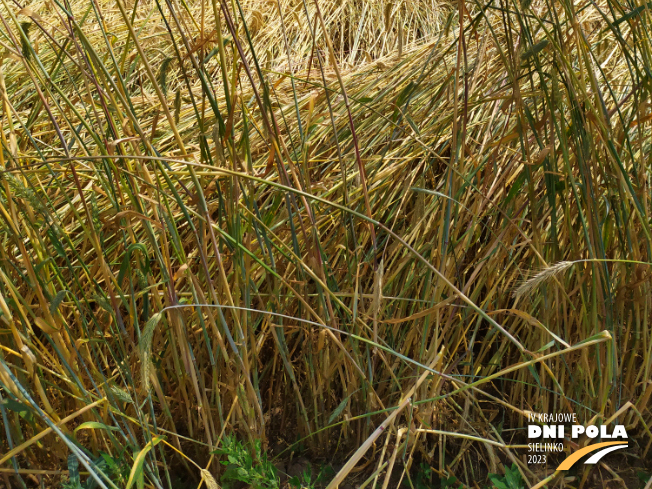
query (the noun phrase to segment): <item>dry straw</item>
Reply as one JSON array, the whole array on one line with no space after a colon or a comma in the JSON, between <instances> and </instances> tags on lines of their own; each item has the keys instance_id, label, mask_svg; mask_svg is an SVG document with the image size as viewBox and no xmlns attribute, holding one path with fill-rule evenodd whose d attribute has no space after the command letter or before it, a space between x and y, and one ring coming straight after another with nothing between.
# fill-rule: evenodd
<instances>
[{"instance_id":1,"label":"dry straw","mask_svg":"<svg viewBox=\"0 0 652 489\"><path fill-rule=\"evenodd\" d=\"M521 2L507 8L475 2L321 0L134 2L37 3L22 11L7 2L0 4L0 39L5 59L0 72L0 420L4 460L19 470L66 470L43 453L59 453L63 443L82 454L114 453L121 471L161 488L182 470L211 489L218 488L223 464L208 465L223 436L233 434L246 453L279 440L313 458L355 453L333 483L372 479L388 488L422 460L470 488L500 460L515 460L525 481L552 484L550 478L520 462L521 452L500 438L495 412L506 430L523 426L525 401L534 412L577 412L580 419L600 413L632 426L632 448L642 460L649 455L652 393L649 190L646 174L651 154L649 91L639 75L651 71L650 11L611 0ZM39 434L72 431L78 414L86 425L79 450L69 439ZM90 458L81 460L95 478L117 487ZM568 273L575 257L586 257L583 273Z\"/></svg>"}]
</instances>

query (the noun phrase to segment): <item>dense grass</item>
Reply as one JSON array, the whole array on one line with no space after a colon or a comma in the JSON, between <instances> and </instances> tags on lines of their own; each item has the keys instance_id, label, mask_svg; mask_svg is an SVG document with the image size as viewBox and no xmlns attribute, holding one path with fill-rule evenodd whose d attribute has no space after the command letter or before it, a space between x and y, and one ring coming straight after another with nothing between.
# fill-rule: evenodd
<instances>
[{"instance_id":1,"label":"dense grass","mask_svg":"<svg viewBox=\"0 0 652 489\"><path fill-rule=\"evenodd\" d=\"M528 486L555 485L554 464L539 470L523 463L522 429L528 412L577 412L581 422L621 422L630 429L631 460L650 456L652 379L650 180L652 53L649 4L610 0L435 3L429 0L398 2L262 0L38 2L29 6L2 0L0 7L2 150L0 157L0 425L1 469L19 488L42 469L57 472L78 460L82 474L104 488L129 486L138 470L151 487L167 487L182 474L212 488L221 475L222 441L303 450L312 458L348 462L330 484L333 488L367 460L363 476L384 489L411 478L418 463L428 463L438 478L456 476L466 488L515 463ZM578 472L574 488L587 483L590 467Z\"/></svg>"}]
</instances>

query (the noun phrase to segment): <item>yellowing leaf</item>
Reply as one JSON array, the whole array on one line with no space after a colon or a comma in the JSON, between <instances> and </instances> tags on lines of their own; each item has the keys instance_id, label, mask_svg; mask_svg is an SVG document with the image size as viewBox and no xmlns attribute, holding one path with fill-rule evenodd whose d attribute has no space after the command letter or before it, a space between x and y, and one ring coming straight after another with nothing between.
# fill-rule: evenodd
<instances>
[{"instance_id":1,"label":"yellowing leaf","mask_svg":"<svg viewBox=\"0 0 652 489\"><path fill-rule=\"evenodd\" d=\"M113 426L109 426L99 422L92 421L88 421L81 424L73 430L75 433L80 430L85 429L101 429L113 431L118 431L120 428Z\"/></svg>"},{"instance_id":2,"label":"yellowing leaf","mask_svg":"<svg viewBox=\"0 0 652 489\"><path fill-rule=\"evenodd\" d=\"M163 437L154 437L136 456L125 489L130 489L134 483L139 477L143 472L143 466L147 453L163 439Z\"/></svg>"},{"instance_id":3,"label":"yellowing leaf","mask_svg":"<svg viewBox=\"0 0 652 489\"><path fill-rule=\"evenodd\" d=\"M40 318L36 318L35 321L36 325L47 334L52 334L59 331L55 328L54 328L47 323L44 319Z\"/></svg>"}]
</instances>

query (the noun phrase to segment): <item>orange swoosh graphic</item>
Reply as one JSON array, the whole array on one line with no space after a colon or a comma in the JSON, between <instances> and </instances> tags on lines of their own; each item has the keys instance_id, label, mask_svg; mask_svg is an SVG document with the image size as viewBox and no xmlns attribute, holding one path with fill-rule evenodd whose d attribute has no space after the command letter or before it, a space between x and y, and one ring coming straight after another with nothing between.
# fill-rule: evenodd
<instances>
[{"instance_id":1,"label":"orange swoosh graphic","mask_svg":"<svg viewBox=\"0 0 652 489\"><path fill-rule=\"evenodd\" d=\"M558 466L556 470L569 470L579 459L588 454L595 451L605 447L621 444L622 445L627 445L627 443L622 441L618 441L614 442L607 442L592 444L580 450L576 451L567 458Z\"/></svg>"}]
</instances>

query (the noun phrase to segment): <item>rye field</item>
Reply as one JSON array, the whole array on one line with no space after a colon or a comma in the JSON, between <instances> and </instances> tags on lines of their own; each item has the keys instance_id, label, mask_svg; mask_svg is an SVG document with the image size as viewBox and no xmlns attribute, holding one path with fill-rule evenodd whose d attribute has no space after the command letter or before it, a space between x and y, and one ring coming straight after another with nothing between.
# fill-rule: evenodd
<instances>
[{"instance_id":1,"label":"rye field","mask_svg":"<svg viewBox=\"0 0 652 489\"><path fill-rule=\"evenodd\" d=\"M0 487L76 489L229 489L652 488L652 4L635 0L87 0L0 0ZM561 439L565 450L531 458L527 427L539 413L570 413L584 426L625 427L628 446L594 463L556 470L563 458L600 438Z\"/></svg>"}]
</instances>

